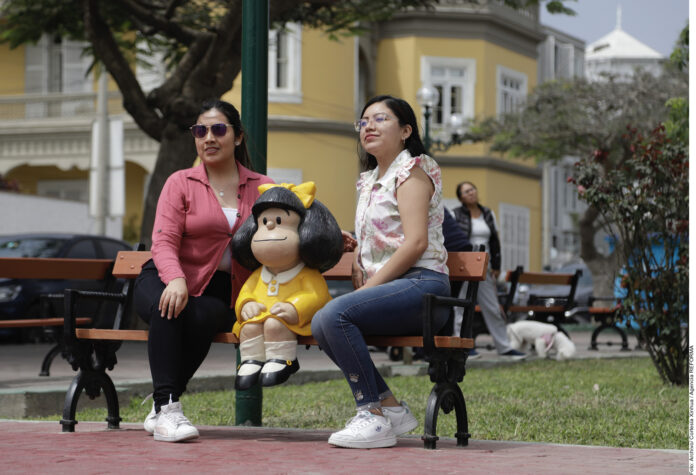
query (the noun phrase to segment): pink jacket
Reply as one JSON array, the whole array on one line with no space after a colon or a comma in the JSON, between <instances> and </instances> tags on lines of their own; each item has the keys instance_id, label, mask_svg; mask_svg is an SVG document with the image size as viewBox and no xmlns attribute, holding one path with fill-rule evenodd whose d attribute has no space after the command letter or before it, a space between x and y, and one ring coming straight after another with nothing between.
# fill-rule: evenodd
<instances>
[{"instance_id":1,"label":"pink jacket","mask_svg":"<svg viewBox=\"0 0 696 475\"><path fill-rule=\"evenodd\" d=\"M210 185L203 164L192 168L177 171L168 178L159 197L152 237L152 257L164 285L179 277L185 277L190 296L200 296L215 272L226 248L235 232L251 213L251 208L259 195L258 185L274 182L269 177L249 170L237 162L239 177L238 218L232 230ZM242 286L251 272L232 259L232 307Z\"/></svg>"}]
</instances>

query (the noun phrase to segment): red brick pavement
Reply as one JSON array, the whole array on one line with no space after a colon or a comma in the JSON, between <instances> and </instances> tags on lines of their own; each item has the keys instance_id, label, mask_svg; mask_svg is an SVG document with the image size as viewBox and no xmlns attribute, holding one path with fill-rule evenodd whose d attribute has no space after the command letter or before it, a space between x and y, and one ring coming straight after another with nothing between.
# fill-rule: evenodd
<instances>
[{"instance_id":1,"label":"red brick pavement","mask_svg":"<svg viewBox=\"0 0 696 475\"><path fill-rule=\"evenodd\" d=\"M105 430L106 423L82 422L77 425L75 433L62 433L58 422L0 421L0 471L4 474L28 473L77 474L123 473L134 474L146 472L175 473L243 473L247 475L261 473L344 473L435 474L456 473L479 474L665 474L686 473L688 465L688 451L676 451L522 443L471 440L467 448L457 448L454 439L440 439L437 451L423 450L421 440L415 436L399 438L397 447L387 449L357 450L335 448L326 443L330 432L318 431L237 427L199 427L201 436L198 440L177 444L156 442L142 430L140 424L122 424L122 430Z\"/></svg>"}]
</instances>

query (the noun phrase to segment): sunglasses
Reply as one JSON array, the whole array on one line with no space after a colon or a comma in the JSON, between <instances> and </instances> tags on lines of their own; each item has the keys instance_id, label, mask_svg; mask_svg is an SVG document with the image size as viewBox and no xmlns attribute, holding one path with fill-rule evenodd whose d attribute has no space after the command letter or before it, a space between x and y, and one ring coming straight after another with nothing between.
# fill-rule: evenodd
<instances>
[{"instance_id":1,"label":"sunglasses","mask_svg":"<svg viewBox=\"0 0 696 475\"><path fill-rule=\"evenodd\" d=\"M215 137L220 137L224 136L227 132L227 127L233 127L233 124L217 123L209 126L198 124L194 125L190 127L191 132L194 137L200 139L204 138L210 130Z\"/></svg>"}]
</instances>

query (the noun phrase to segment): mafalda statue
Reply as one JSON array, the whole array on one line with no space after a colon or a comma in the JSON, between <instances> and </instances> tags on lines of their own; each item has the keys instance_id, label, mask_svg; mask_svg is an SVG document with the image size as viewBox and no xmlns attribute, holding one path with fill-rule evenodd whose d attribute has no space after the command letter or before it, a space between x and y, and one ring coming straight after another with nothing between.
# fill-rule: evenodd
<instances>
[{"instance_id":1,"label":"mafalda statue","mask_svg":"<svg viewBox=\"0 0 696 475\"><path fill-rule=\"evenodd\" d=\"M311 335L310 325L313 315L331 299L327 285L321 273L333 267L340 259L343 249L342 233L334 217L324 205L314 198L316 187L312 181L299 185L283 184L279 185L267 184L259 187L260 196L252 207L252 213L233 237L233 254L239 263L254 271L242 287L235 305L237 320L232 331L240 338L241 363L237 369L235 388L239 390L248 389L259 381L264 386L273 386L284 382L300 368L297 359L297 335Z\"/></svg>"}]
</instances>

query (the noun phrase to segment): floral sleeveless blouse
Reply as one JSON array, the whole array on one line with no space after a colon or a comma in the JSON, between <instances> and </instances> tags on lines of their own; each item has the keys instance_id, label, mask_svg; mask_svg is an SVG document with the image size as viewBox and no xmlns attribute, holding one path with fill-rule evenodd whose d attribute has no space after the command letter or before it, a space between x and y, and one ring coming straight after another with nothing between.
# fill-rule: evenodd
<instances>
[{"instance_id":1,"label":"floral sleeveless blouse","mask_svg":"<svg viewBox=\"0 0 696 475\"><path fill-rule=\"evenodd\" d=\"M442 184L440 167L432 158L424 154L413 158L407 150L403 150L392 163L382 178L378 179L378 168L362 173L357 183L358 199L356 214L355 230L360 254L358 262L363 271L365 278L370 278L378 271L404 242L404 235L396 197L397 188L410 176L411 169L415 166L420 167L432 181L435 189L429 204L428 219L428 247L414 266L428 269L448 275L447 258L442 229L444 210L442 202Z\"/></svg>"}]
</instances>

